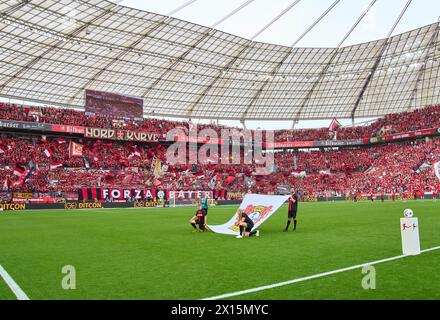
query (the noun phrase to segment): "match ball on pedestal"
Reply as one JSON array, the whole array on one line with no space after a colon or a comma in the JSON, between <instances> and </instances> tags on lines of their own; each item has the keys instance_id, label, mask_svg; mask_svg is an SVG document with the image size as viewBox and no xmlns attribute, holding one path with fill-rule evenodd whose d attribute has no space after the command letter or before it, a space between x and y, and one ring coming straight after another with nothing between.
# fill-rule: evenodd
<instances>
[{"instance_id":1,"label":"match ball on pedestal","mask_svg":"<svg viewBox=\"0 0 440 320\"><path fill-rule=\"evenodd\" d=\"M404 212L403 211L405 217L409 217L408 218L413 216L413 212L412 210L408 208L409 209L405 209Z\"/></svg>"}]
</instances>

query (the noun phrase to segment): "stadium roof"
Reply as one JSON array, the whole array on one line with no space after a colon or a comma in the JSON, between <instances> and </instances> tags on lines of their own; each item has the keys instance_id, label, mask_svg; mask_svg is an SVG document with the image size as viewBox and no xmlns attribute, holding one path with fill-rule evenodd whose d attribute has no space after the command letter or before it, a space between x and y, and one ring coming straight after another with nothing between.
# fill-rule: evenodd
<instances>
[{"instance_id":1,"label":"stadium roof","mask_svg":"<svg viewBox=\"0 0 440 320\"><path fill-rule=\"evenodd\" d=\"M346 47L328 48L299 48L256 42L207 27L165 16L120 6L108 1L92 0L2 0L0 6L0 96L64 106L84 107L84 90L91 89L143 97L145 114L179 117L231 119L297 120L380 116L438 102L440 86L439 69L439 22L401 34L379 40Z\"/></svg>"}]
</instances>

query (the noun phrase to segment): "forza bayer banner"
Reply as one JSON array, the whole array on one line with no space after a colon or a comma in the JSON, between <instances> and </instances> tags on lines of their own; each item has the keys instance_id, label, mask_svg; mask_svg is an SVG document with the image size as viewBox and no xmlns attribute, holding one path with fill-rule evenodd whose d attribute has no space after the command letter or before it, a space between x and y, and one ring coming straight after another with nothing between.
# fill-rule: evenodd
<instances>
[{"instance_id":1,"label":"forza bayer banner","mask_svg":"<svg viewBox=\"0 0 440 320\"><path fill-rule=\"evenodd\" d=\"M254 222L254 226L253 230L258 229L274 212L278 210L289 197L289 195L284 196L272 195L246 194L240 206L240 207L250 218ZM221 225L208 225L209 229L216 233L232 235L239 235L239 228L233 224L237 221L237 213L235 213L233 217L227 222Z\"/></svg>"}]
</instances>

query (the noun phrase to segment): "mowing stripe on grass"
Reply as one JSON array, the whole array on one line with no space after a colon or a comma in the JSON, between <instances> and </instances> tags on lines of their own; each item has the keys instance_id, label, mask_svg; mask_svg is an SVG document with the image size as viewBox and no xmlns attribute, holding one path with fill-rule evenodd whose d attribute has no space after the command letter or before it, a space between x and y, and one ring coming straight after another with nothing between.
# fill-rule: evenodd
<instances>
[{"instance_id":1,"label":"mowing stripe on grass","mask_svg":"<svg viewBox=\"0 0 440 320\"><path fill-rule=\"evenodd\" d=\"M30 300L26 294L24 292L12 278L2 266L0 264L0 275L4 280L5 282L15 295L16 296L18 300Z\"/></svg>"},{"instance_id":2,"label":"mowing stripe on grass","mask_svg":"<svg viewBox=\"0 0 440 320\"><path fill-rule=\"evenodd\" d=\"M357 265L340 269L318 274L313 275L273 284L249 289L220 295L207 298L201 300L217 300L247 294L266 290L287 285L305 281L318 278L327 276L368 266L382 263L400 259L409 256L405 255L401 255L397 256L384 259L362 264ZM427 249L421 251L421 253L440 249L440 246Z\"/></svg>"}]
</instances>

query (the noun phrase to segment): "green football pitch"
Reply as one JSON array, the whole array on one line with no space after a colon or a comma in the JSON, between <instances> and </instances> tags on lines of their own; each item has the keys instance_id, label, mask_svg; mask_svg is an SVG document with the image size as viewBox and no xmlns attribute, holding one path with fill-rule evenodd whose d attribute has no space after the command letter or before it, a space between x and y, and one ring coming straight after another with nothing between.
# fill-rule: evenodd
<instances>
[{"instance_id":1,"label":"green football pitch","mask_svg":"<svg viewBox=\"0 0 440 320\"><path fill-rule=\"evenodd\" d=\"M402 255L399 220L405 207L411 208L419 219L421 247L427 249L440 246L440 201L389 202L368 202L300 203L298 215L299 222L297 231L282 232L286 221L286 207L282 207L260 229L260 237L242 239L210 232L194 234L188 222L195 208L117 209L64 211L36 211L4 212L0 214L0 264L31 299L201 299L301 278ZM376 289L365 290L362 286L364 275L359 268L282 286L236 296L231 299L440 299L440 250L434 250L415 256L405 257L375 265ZM221 224L230 219L237 207L227 206L210 208L208 224ZM62 268L67 265L74 266L76 273L76 290L66 290L62 288L63 277ZM0 300L17 298L0 276Z\"/></svg>"}]
</instances>

